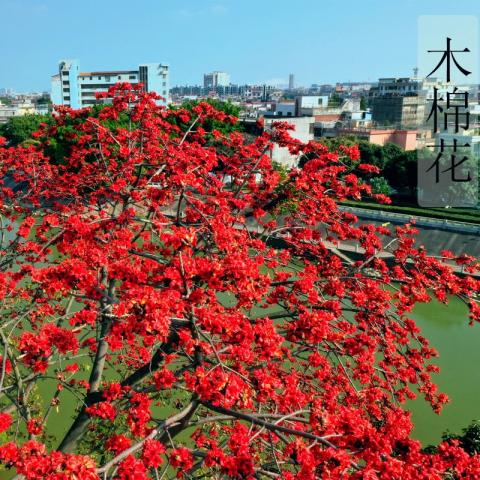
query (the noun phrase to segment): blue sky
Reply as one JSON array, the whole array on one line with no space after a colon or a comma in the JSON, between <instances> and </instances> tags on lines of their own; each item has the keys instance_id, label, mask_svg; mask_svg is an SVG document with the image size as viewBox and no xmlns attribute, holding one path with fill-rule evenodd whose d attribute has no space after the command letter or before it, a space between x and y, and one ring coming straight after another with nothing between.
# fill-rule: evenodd
<instances>
[{"instance_id":1,"label":"blue sky","mask_svg":"<svg viewBox=\"0 0 480 480\"><path fill-rule=\"evenodd\" d=\"M50 76L56 72L58 61L63 58L79 58L82 70L119 69L135 68L141 62L169 62L171 69L171 84L201 84L204 71L223 70L229 72L233 83L258 82L285 82L290 72L295 73L297 84L330 83L338 81L373 80L383 76L403 76L411 74L416 62L417 17L422 14L480 14L480 0L204 0L82 0L78 2L67 0L0 0L0 87L13 88L17 91L50 90Z\"/></svg>"}]
</instances>

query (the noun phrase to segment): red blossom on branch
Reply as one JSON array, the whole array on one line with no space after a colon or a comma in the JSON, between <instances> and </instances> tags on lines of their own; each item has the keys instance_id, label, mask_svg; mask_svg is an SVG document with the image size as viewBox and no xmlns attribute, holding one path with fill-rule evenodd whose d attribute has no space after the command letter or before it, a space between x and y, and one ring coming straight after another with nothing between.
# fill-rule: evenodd
<instances>
[{"instance_id":1,"label":"red blossom on branch","mask_svg":"<svg viewBox=\"0 0 480 480\"><path fill-rule=\"evenodd\" d=\"M248 143L240 132L223 135L211 122L234 124L237 120L203 102L191 110L158 107L155 96L130 85L119 85L102 95L112 101L100 109L73 110L60 106L52 121L42 126L31 145L11 148L0 142L0 234L0 297L2 304L0 375L0 430L11 440L0 446L0 463L28 479L136 479L165 477L328 479L474 479L480 476L479 456L467 454L456 442L443 442L434 453L426 453L411 436L412 424L402 402L420 393L437 412L448 399L435 387L433 358L437 355L408 314L417 303L459 296L470 306L470 321L480 321L478 263L475 258L444 253L435 259L416 244L413 224L393 229L366 224L338 208L339 201L372 193L355 175L355 168L375 174L373 167L360 164L357 147L342 147L332 153L323 145L291 139L289 126L281 122ZM286 148L305 163L281 176L267 153L276 145ZM49 418L58 409L69 429L57 443L48 443ZM39 403L36 392L53 379L57 387L51 397ZM351 258L340 250L344 241L358 246L362 258ZM458 276L454 263L473 276ZM389 261L378 253L390 251Z\"/></svg>"}]
</instances>

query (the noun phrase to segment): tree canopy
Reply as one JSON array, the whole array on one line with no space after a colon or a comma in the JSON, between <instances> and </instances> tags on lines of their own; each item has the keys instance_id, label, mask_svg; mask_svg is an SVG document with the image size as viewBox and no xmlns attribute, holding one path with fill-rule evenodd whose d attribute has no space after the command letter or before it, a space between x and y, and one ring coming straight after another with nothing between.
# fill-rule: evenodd
<instances>
[{"instance_id":1,"label":"tree canopy","mask_svg":"<svg viewBox=\"0 0 480 480\"><path fill-rule=\"evenodd\" d=\"M176 110L185 110L191 113L195 107L201 104L208 104L216 110L223 113L231 118L238 118L241 108L230 101L225 101L217 99L209 99L205 100L188 100L183 102L181 106L170 106L171 109ZM236 131L240 131L242 127L239 122L229 122L219 121L213 118L205 120L203 127L208 134L215 130L216 130L224 134L228 134ZM178 122L176 124L186 130L190 127L190 123L183 123L181 117L177 117L171 118L170 121Z\"/></svg>"},{"instance_id":2,"label":"tree canopy","mask_svg":"<svg viewBox=\"0 0 480 480\"><path fill-rule=\"evenodd\" d=\"M0 135L4 137L12 145L18 145L25 141L32 139L32 134L37 131L42 123L48 121L49 115L27 114L20 116L13 116L4 124L0 125Z\"/></svg>"},{"instance_id":3,"label":"tree canopy","mask_svg":"<svg viewBox=\"0 0 480 480\"><path fill-rule=\"evenodd\" d=\"M178 111L157 106L155 94L138 92L128 84L110 89L111 102L98 113L63 108L35 135L39 143L18 147L0 146L0 178L11 177L22 189L1 182L0 340L0 430L6 441L0 445L0 464L26 480L187 478L377 479L479 479L480 458L449 438L430 453L411 437L412 423L404 401L420 394L438 413L447 399L433 382L435 352L409 314L415 305L435 298L444 303L455 294L469 304L471 322L480 320L479 281L473 276L456 276L452 266L463 265L466 272L478 272L477 260L469 256L433 258L416 245L414 225L391 228L359 223L357 217L338 208L338 201L369 194L379 201L389 201L358 180L357 172L378 172L377 167L361 163L357 146L344 146L331 153L325 145L291 139L288 126L281 121L247 145L239 132L224 134L208 125L235 123L236 119L204 102ZM276 144L309 159L302 168L280 173L266 153ZM45 149L65 124L71 125L69 149L61 161L52 161ZM343 242L358 243L361 258L351 258L337 249ZM66 431L52 438L51 426L63 419ZM104 125L125 116L131 128ZM296 207L283 214L282 206L294 199ZM378 254L388 250L390 262Z\"/></svg>"},{"instance_id":4,"label":"tree canopy","mask_svg":"<svg viewBox=\"0 0 480 480\"><path fill-rule=\"evenodd\" d=\"M386 191L391 187L398 192L411 198L416 200L417 178L417 158L420 151L416 150L406 151L392 143L388 143L383 146L374 144L351 136L321 139L321 142L334 151L338 151L339 147L343 145L358 145L361 161L377 167L382 171L382 175L386 183L381 190ZM371 181L376 174L371 172L360 172L358 176L367 181ZM430 151L428 155L434 155Z\"/></svg>"}]
</instances>

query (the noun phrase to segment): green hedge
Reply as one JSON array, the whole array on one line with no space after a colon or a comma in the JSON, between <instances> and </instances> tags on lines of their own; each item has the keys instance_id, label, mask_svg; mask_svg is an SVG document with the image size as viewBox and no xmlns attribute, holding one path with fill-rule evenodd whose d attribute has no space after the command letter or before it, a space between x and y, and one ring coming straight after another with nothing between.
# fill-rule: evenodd
<instances>
[{"instance_id":1,"label":"green hedge","mask_svg":"<svg viewBox=\"0 0 480 480\"><path fill-rule=\"evenodd\" d=\"M472 209L433 209L417 207L410 207L391 205L386 205L362 201L343 201L342 205L366 209L372 210L389 212L445 220L457 221L467 223L480 224L480 210Z\"/></svg>"}]
</instances>

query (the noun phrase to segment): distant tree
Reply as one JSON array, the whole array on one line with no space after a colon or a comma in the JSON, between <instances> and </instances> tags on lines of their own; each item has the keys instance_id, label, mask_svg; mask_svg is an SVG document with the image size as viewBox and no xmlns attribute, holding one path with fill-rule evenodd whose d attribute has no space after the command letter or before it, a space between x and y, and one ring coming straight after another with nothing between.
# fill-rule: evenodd
<instances>
[{"instance_id":1,"label":"distant tree","mask_svg":"<svg viewBox=\"0 0 480 480\"><path fill-rule=\"evenodd\" d=\"M40 142L40 147L45 155L55 164L63 164L70 155L72 149L78 142L83 135L77 126L89 121L107 128L113 134L117 134L119 130L127 131L131 131L136 128L138 122L131 117L131 112L125 111L121 111L115 119L105 115L106 104L98 104L89 109L85 109L73 111L62 109L62 120L61 124L55 124L55 118L51 116L46 116L45 128L41 129L42 133L36 140L27 140L28 143L35 142Z\"/></svg>"},{"instance_id":2,"label":"distant tree","mask_svg":"<svg viewBox=\"0 0 480 480\"><path fill-rule=\"evenodd\" d=\"M392 143L388 143L383 146L377 145L367 142L359 142L359 149L362 162L377 166L382 172L383 176L389 185L401 193L406 193L410 196L416 196L417 180L417 151L406 151Z\"/></svg>"},{"instance_id":3,"label":"distant tree","mask_svg":"<svg viewBox=\"0 0 480 480\"><path fill-rule=\"evenodd\" d=\"M392 189L388 182L384 177L380 176L376 176L370 180L370 184L372 188L372 192L375 194L381 194L389 196L392 192Z\"/></svg>"},{"instance_id":4,"label":"distant tree","mask_svg":"<svg viewBox=\"0 0 480 480\"><path fill-rule=\"evenodd\" d=\"M456 434L449 431L444 432L442 436L442 441L449 443L453 441L459 442L459 444L469 455L475 455L480 453L480 420L473 420L471 424L463 429L461 434ZM424 450L425 453L436 454L439 448L435 445L429 445Z\"/></svg>"},{"instance_id":5,"label":"distant tree","mask_svg":"<svg viewBox=\"0 0 480 480\"><path fill-rule=\"evenodd\" d=\"M329 99L328 106L333 108L338 107L342 104L343 101L341 97L335 91L330 97Z\"/></svg>"},{"instance_id":6,"label":"distant tree","mask_svg":"<svg viewBox=\"0 0 480 480\"><path fill-rule=\"evenodd\" d=\"M352 146L360 144L358 137L351 135L346 136L328 137L322 138L318 141L328 147L332 151L338 151L339 147L343 145L344 146Z\"/></svg>"},{"instance_id":7,"label":"distant tree","mask_svg":"<svg viewBox=\"0 0 480 480\"><path fill-rule=\"evenodd\" d=\"M0 103L1 103L5 105L11 105L12 103L12 99L10 97L4 96L0 96Z\"/></svg>"},{"instance_id":8,"label":"distant tree","mask_svg":"<svg viewBox=\"0 0 480 480\"><path fill-rule=\"evenodd\" d=\"M480 420L475 420L468 426L462 430L462 434L453 434L447 431L442 436L442 441L454 440L458 440L462 448L467 451L471 455L480 453Z\"/></svg>"},{"instance_id":9,"label":"distant tree","mask_svg":"<svg viewBox=\"0 0 480 480\"><path fill-rule=\"evenodd\" d=\"M209 106L216 111L224 113L226 116L238 118L241 108L229 101L224 101L216 99L207 99L205 100L190 100L183 103L180 107L176 106L172 106L168 108L178 111L184 109L187 114L184 118L184 122L181 117L171 117L170 121L174 121L184 130L190 128L192 115L199 116L192 111L200 105ZM225 135L235 131L239 131L243 129L239 122L229 122L227 123L213 119L211 119L202 126L208 134L216 130Z\"/></svg>"},{"instance_id":10,"label":"distant tree","mask_svg":"<svg viewBox=\"0 0 480 480\"><path fill-rule=\"evenodd\" d=\"M382 170L384 169L387 163L387 160L385 156L383 147L366 141L362 141L358 145L362 162L376 166Z\"/></svg>"},{"instance_id":11,"label":"distant tree","mask_svg":"<svg viewBox=\"0 0 480 480\"><path fill-rule=\"evenodd\" d=\"M52 103L50 95L46 94L44 94L39 97L35 99L34 103L37 104L52 104Z\"/></svg>"},{"instance_id":12,"label":"distant tree","mask_svg":"<svg viewBox=\"0 0 480 480\"><path fill-rule=\"evenodd\" d=\"M405 153L405 150L393 143L392 143L387 142L382 148L382 154L385 160L385 163L388 164Z\"/></svg>"},{"instance_id":13,"label":"distant tree","mask_svg":"<svg viewBox=\"0 0 480 480\"><path fill-rule=\"evenodd\" d=\"M16 146L27 140L32 139L32 134L39 129L41 124L49 120L50 116L46 115L29 114L27 115L11 117L6 123L0 126L0 136L5 137L10 145Z\"/></svg>"},{"instance_id":14,"label":"distant tree","mask_svg":"<svg viewBox=\"0 0 480 480\"><path fill-rule=\"evenodd\" d=\"M417 150L407 151L400 151L400 153L389 158L384 170L383 173L390 185L400 192L407 193L410 197L414 197L416 195L417 183Z\"/></svg>"},{"instance_id":15,"label":"distant tree","mask_svg":"<svg viewBox=\"0 0 480 480\"><path fill-rule=\"evenodd\" d=\"M360 110L366 110L368 106L368 102L366 97L362 96L360 100Z\"/></svg>"},{"instance_id":16,"label":"distant tree","mask_svg":"<svg viewBox=\"0 0 480 480\"><path fill-rule=\"evenodd\" d=\"M456 162L460 162L455 168L455 176L459 179L466 179L474 173L478 168L478 159L469 152L455 153L452 148L446 148L440 158L438 152L425 149L418 152L421 162L422 172L426 173L429 168L438 168L441 175L449 175L451 174L443 169L450 167L450 156L454 155ZM442 185L441 193L444 204L449 205L454 204L458 198L471 199L478 199L478 187L475 181L460 181L458 182L450 182Z\"/></svg>"}]
</instances>

